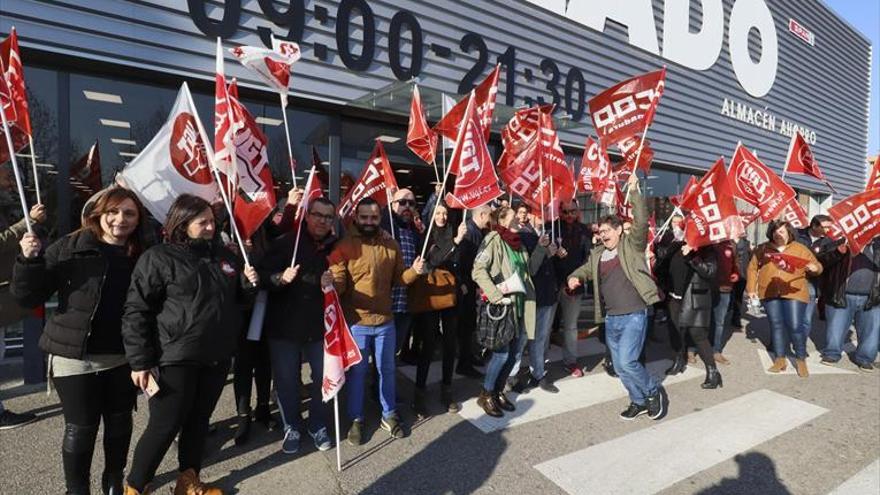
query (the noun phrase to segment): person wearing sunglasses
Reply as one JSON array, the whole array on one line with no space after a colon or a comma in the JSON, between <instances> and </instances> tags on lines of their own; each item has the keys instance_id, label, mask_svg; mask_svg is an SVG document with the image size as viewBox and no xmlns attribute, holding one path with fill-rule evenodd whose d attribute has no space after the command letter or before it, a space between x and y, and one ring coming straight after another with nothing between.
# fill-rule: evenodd
<instances>
[{"instance_id":1,"label":"person wearing sunglasses","mask_svg":"<svg viewBox=\"0 0 880 495\"><path fill-rule=\"evenodd\" d=\"M391 233L399 244L404 266L411 266L415 260L421 245L421 239L415 228L414 220L417 214L414 193L409 189L403 188L394 193L391 204L391 215L383 217L382 228ZM397 335L397 352L401 355L401 360L417 364L417 346L410 346L410 333L412 322L412 316L407 307L407 287L398 286L392 289L392 307Z\"/></svg>"},{"instance_id":2,"label":"person wearing sunglasses","mask_svg":"<svg viewBox=\"0 0 880 495\"><path fill-rule=\"evenodd\" d=\"M557 280L561 288L565 288L566 276L587 262L591 246L592 233L588 226L580 222L580 211L575 201L561 202L560 209L561 217L558 223L557 230L560 247L554 260ZM564 338L563 357L563 363L570 376L581 377L585 374L577 362L577 322L585 291L583 287L579 287L573 290L560 290L558 296L560 315L560 323Z\"/></svg>"}]
</instances>

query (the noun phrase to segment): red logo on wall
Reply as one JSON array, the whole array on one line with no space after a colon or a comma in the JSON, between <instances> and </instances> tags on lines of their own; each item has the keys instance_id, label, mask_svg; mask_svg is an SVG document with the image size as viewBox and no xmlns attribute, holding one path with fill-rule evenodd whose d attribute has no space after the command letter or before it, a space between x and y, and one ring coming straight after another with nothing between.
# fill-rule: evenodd
<instances>
[{"instance_id":1,"label":"red logo on wall","mask_svg":"<svg viewBox=\"0 0 880 495\"><path fill-rule=\"evenodd\" d=\"M194 117L189 113L185 112L178 115L174 121L170 143L170 156L173 165L180 175L190 181L199 184L209 184L213 179L210 171L205 148L205 144L202 140L197 129Z\"/></svg>"}]
</instances>

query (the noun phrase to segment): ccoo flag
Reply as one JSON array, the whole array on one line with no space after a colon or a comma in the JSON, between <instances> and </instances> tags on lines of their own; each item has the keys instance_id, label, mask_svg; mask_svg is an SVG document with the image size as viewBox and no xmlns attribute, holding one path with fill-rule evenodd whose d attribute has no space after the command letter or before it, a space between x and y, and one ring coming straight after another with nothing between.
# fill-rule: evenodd
<instances>
[{"instance_id":1,"label":"ccoo flag","mask_svg":"<svg viewBox=\"0 0 880 495\"><path fill-rule=\"evenodd\" d=\"M341 389L345 382L345 372L351 367L361 362L362 356L359 349L352 336L344 315L336 290L332 288L324 288L324 337L323 341L324 355L323 364L322 400L326 402L334 398Z\"/></svg>"}]
</instances>

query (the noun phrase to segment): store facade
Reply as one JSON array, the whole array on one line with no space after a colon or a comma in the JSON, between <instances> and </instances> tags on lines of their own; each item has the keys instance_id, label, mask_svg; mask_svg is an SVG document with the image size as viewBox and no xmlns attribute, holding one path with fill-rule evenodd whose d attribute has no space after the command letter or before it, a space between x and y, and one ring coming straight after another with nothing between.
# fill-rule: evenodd
<instances>
[{"instance_id":1,"label":"store facade","mask_svg":"<svg viewBox=\"0 0 880 495\"><path fill-rule=\"evenodd\" d=\"M304 56L294 67L288 113L299 180L303 180L315 146L330 168L330 196L338 199L342 174L358 176L376 138L384 140L401 186L413 186L420 200L432 190L435 172L406 149L404 142L411 84L418 80L431 122L439 119L441 94L457 97L482 80L497 63L503 64L491 146L496 157L501 147L498 132L515 108L539 102L557 103L556 121L566 153L578 161L585 138L593 133L586 100L616 81L667 65L667 90L648 136L655 151L654 167L645 184L650 195L659 197L677 194L691 175L701 175L721 154L729 158L738 140L758 151L760 158L779 171L793 131L808 138L827 177L844 197L863 188L870 80L870 43L818 0L589 0L476 0L472 1L358 0L53 0L1 0L0 33L4 37L14 25L19 33L34 124L41 185L57 219L56 234L77 227L81 196L70 182L70 165L98 140L105 185L152 137L165 120L181 81L189 81L201 117L208 126L213 110L214 42L219 35L225 47L268 44L270 35L299 42ZM225 74L238 78L243 100L270 136L270 162L282 195L291 181L277 95L268 91L229 55ZM830 192L820 182L790 176L810 214L816 212Z\"/></svg>"}]
</instances>

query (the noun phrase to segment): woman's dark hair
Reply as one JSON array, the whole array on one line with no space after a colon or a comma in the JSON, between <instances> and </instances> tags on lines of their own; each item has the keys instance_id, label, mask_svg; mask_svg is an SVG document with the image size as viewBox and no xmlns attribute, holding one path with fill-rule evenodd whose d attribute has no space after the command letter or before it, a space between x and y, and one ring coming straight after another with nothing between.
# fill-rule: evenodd
<instances>
[{"instance_id":1,"label":"woman's dark hair","mask_svg":"<svg viewBox=\"0 0 880 495\"><path fill-rule=\"evenodd\" d=\"M170 207L164 226L165 237L168 242L175 243L185 243L189 238L187 232L187 228L192 220L207 210L213 212L210 203L200 197L188 194L183 194L178 197Z\"/></svg>"},{"instance_id":2,"label":"woman's dark hair","mask_svg":"<svg viewBox=\"0 0 880 495\"><path fill-rule=\"evenodd\" d=\"M120 187L113 187L106 190L94 200L83 219L81 231L88 230L100 240L104 232L100 222L101 216L116 208L127 199L133 201L138 213L138 224L127 239L125 244L127 256L136 256L143 252L145 245L145 234L146 212L141 202L134 192Z\"/></svg>"},{"instance_id":3,"label":"woman's dark hair","mask_svg":"<svg viewBox=\"0 0 880 495\"><path fill-rule=\"evenodd\" d=\"M796 232L792 225L788 221L782 220L774 220L769 223L766 233L766 237L769 241L773 241L773 235L775 231L782 227L786 229L788 236L788 243L794 242L796 239Z\"/></svg>"}]
</instances>

